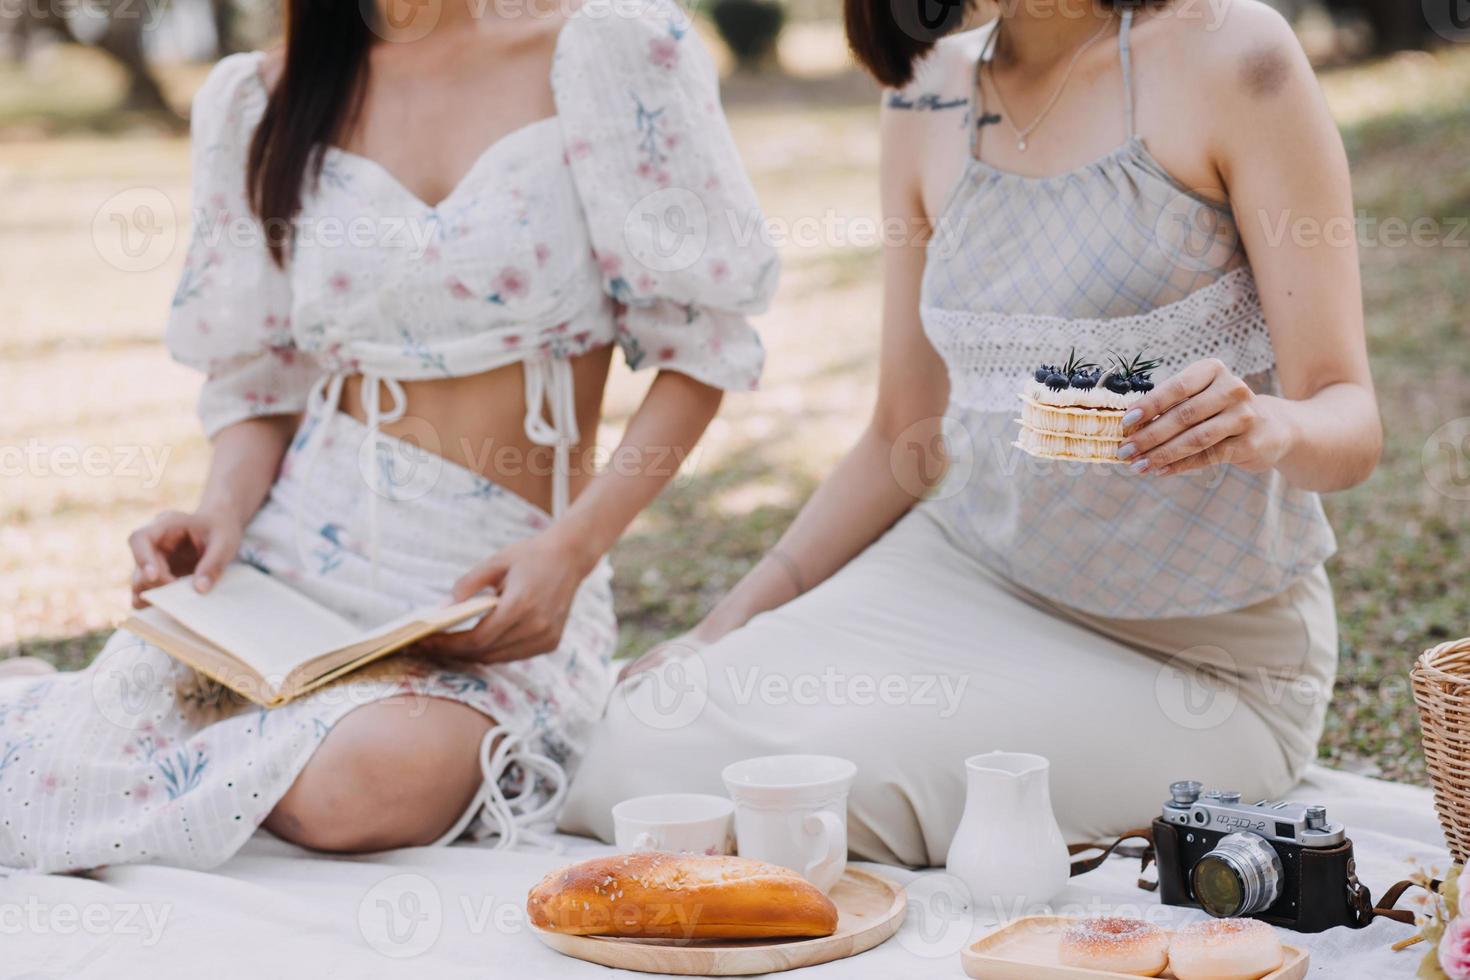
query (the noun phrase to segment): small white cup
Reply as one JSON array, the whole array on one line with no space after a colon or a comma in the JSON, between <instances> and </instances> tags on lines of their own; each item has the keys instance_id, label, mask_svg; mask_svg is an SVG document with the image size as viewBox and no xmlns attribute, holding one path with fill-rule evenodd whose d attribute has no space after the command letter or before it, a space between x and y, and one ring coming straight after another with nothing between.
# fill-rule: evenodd
<instances>
[{"instance_id":1,"label":"small white cup","mask_svg":"<svg viewBox=\"0 0 1470 980\"><path fill-rule=\"evenodd\" d=\"M615 844L621 852L656 851L713 855L728 855L734 852L733 821L734 803L722 797L700 794L665 794L632 798L615 805L612 810L615 828Z\"/></svg>"},{"instance_id":2,"label":"small white cup","mask_svg":"<svg viewBox=\"0 0 1470 980\"><path fill-rule=\"evenodd\" d=\"M792 869L823 891L828 893L845 872L847 849L847 795L858 768L854 763L840 758L816 755L783 755L754 758L726 766L721 776L735 803L735 822L738 854Z\"/></svg>"}]
</instances>

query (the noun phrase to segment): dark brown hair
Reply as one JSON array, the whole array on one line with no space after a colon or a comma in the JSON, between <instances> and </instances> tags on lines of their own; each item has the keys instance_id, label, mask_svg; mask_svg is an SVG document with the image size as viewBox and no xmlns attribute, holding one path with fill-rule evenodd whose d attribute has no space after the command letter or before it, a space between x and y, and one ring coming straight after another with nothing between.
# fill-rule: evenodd
<instances>
[{"instance_id":1,"label":"dark brown hair","mask_svg":"<svg viewBox=\"0 0 1470 980\"><path fill-rule=\"evenodd\" d=\"M855 57L879 82L889 87L901 87L912 81L915 63L933 48L937 41L960 26L973 6L973 0L844 0L844 15L848 43ZM1095 0L1099 5L1110 8L1143 6L1168 0Z\"/></svg>"},{"instance_id":2,"label":"dark brown hair","mask_svg":"<svg viewBox=\"0 0 1470 980\"><path fill-rule=\"evenodd\" d=\"M356 118L367 80L367 55L375 37L372 20L377 14L374 0L289 0L285 5L285 49L283 67L269 94L267 106L249 147L246 179L247 201L266 229L269 252L277 265L283 265L291 236L290 227L299 212L306 180L319 175L323 150L337 140Z\"/></svg>"}]
</instances>

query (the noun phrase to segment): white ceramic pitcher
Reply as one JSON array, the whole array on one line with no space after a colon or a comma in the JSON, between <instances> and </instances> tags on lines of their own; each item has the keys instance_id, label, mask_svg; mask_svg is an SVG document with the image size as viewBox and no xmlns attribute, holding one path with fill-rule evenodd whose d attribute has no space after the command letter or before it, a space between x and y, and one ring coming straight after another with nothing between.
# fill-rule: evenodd
<instances>
[{"instance_id":1,"label":"white ceramic pitcher","mask_svg":"<svg viewBox=\"0 0 1470 980\"><path fill-rule=\"evenodd\" d=\"M947 855L947 871L968 886L976 915L1007 919L1027 913L1030 907L1050 901L1067 883L1070 873L1070 856L1051 807L1049 787L1049 760L1039 755L996 751L967 758L967 796L962 818Z\"/></svg>"}]
</instances>

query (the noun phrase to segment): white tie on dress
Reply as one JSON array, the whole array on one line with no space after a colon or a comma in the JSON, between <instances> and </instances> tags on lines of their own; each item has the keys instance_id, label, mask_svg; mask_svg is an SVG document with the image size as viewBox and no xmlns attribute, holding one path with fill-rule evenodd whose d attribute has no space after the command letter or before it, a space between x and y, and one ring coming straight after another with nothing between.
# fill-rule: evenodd
<instances>
[{"instance_id":1,"label":"white tie on dress","mask_svg":"<svg viewBox=\"0 0 1470 980\"><path fill-rule=\"evenodd\" d=\"M534 444L553 448L552 517L560 517L570 503L570 450L580 440L573 373L568 358L546 354L524 361L526 414L524 423L527 436ZM379 550L379 496L386 496L383 465L378 454L383 438L382 427L403 419L406 413L406 393L399 379L372 372L363 372L360 400L371 445L368 552L375 589ZM303 451L303 486L309 488L317 459L327 437L330 422L340 404L343 387L349 372L340 371L319 377L308 398L307 412L317 420ZM299 510L295 527L298 558L304 566L309 561ZM384 412L381 395L385 388L392 397L392 407Z\"/></svg>"}]
</instances>

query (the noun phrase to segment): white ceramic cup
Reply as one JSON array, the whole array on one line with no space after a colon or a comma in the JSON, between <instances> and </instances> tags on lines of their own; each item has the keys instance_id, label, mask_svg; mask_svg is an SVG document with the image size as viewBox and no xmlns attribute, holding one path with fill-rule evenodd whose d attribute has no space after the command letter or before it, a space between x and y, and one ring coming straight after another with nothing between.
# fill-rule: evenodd
<instances>
[{"instance_id":1,"label":"white ceramic cup","mask_svg":"<svg viewBox=\"0 0 1470 980\"><path fill-rule=\"evenodd\" d=\"M723 781L735 804L735 825L739 856L762 860L794 870L826 893L840 880L845 870L847 851L847 795L858 768L846 759L817 755L783 755L747 759L724 768Z\"/></svg>"},{"instance_id":2,"label":"white ceramic cup","mask_svg":"<svg viewBox=\"0 0 1470 980\"><path fill-rule=\"evenodd\" d=\"M734 852L733 822L734 804L723 797L700 794L665 794L632 798L613 806L616 845L620 851L658 851L715 855L728 855Z\"/></svg>"}]
</instances>

